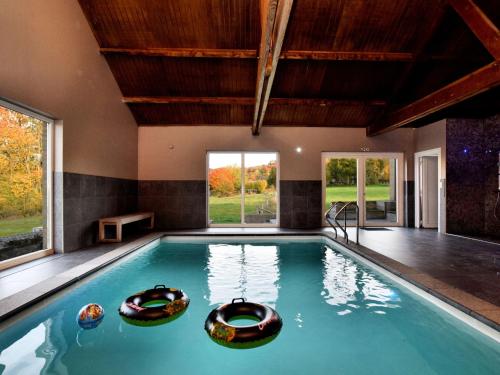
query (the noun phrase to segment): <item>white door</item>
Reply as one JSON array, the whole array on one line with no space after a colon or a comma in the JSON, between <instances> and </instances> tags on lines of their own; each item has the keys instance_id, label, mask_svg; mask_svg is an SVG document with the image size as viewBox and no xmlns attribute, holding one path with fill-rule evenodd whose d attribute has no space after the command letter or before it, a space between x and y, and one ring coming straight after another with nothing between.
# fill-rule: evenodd
<instances>
[{"instance_id":1,"label":"white door","mask_svg":"<svg viewBox=\"0 0 500 375\"><path fill-rule=\"evenodd\" d=\"M438 212L439 208L438 195L439 194L438 187L438 158L434 156L423 156L421 159L421 166L420 170L421 174L421 191L422 227L427 228L438 228Z\"/></svg>"}]
</instances>

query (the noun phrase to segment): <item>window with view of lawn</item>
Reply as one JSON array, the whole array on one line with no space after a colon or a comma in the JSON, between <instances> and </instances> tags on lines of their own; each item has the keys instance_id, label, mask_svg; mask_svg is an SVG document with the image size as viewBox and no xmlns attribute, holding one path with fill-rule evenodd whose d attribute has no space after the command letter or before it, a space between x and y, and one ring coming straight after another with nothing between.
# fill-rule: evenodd
<instances>
[{"instance_id":1,"label":"window with view of lawn","mask_svg":"<svg viewBox=\"0 0 500 375\"><path fill-rule=\"evenodd\" d=\"M402 155L395 153L367 153L360 154L338 153L323 153L323 159L324 207L325 211L329 208L332 202L354 202L358 205L360 214L360 225L365 226L375 226L402 225ZM346 211L346 220L349 225L355 225L356 219L356 213L355 208L351 206ZM342 214L341 220L345 219Z\"/></svg>"},{"instance_id":2,"label":"window with view of lawn","mask_svg":"<svg viewBox=\"0 0 500 375\"><path fill-rule=\"evenodd\" d=\"M48 203L49 179L51 171L48 167L50 160L47 151L47 145L50 122L16 110L17 106L12 106L7 107L8 103L2 102L0 106L0 262L50 247Z\"/></svg>"},{"instance_id":3,"label":"window with view of lawn","mask_svg":"<svg viewBox=\"0 0 500 375\"><path fill-rule=\"evenodd\" d=\"M278 168L278 154L273 152L209 152L207 156L208 178L208 225L223 225L227 226L240 225L277 226L278 214L278 193L279 189Z\"/></svg>"}]
</instances>

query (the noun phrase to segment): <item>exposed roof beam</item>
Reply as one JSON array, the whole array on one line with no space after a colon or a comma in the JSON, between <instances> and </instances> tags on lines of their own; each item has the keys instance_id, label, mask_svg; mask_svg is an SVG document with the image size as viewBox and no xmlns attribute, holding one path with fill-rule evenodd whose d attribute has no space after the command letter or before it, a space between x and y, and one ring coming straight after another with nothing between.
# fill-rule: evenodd
<instances>
[{"instance_id":1,"label":"exposed roof beam","mask_svg":"<svg viewBox=\"0 0 500 375\"><path fill-rule=\"evenodd\" d=\"M143 56L181 57L215 58L257 58L257 54L256 50L240 49L208 49L186 48L143 48L139 49L135 48L100 48L100 52L105 55L110 54L136 55Z\"/></svg>"},{"instance_id":2,"label":"exposed roof beam","mask_svg":"<svg viewBox=\"0 0 500 375\"><path fill-rule=\"evenodd\" d=\"M100 48L100 52L105 55L145 56L178 57L213 58L244 59L257 59L257 51L248 49L208 49L162 48ZM282 51L279 58L281 60L314 60L347 61L382 61L405 62L412 62L416 60L415 53L397 52L379 52L375 51L371 52L355 51L326 51L304 50L290 50L286 51ZM420 60L452 60L460 58L462 62L464 58L451 55L430 55L428 56L422 56ZM473 61L478 59L474 56L470 56L465 59Z\"/></svg>"},{"instance_id":3,"label":"exposed roof beam","mask_svg":"<svg viewBox=\"0 0 500 375\"><path fill-rule=\"evenodd\" d=\"M370 136L378 135L400 127L467 99L500 84L500 61L494 61L488 65L412 103L387 115L383 122L368 127L367 134Z\"/></svg>"},{"instance_id":4,"label":"exposed roof beam","mask_svg":"<svg viewBox=\"0 0 500 375\"><path fill-rule=\"evenodd\" d=\"M255 105L255 97L181 97L159 96L130 96L121 98L123 102L129 104L173 104L177 103L192 104L224 104L247 105ZM320 106L350 105L369 106L386 106L385 100L364 100L366 101L356 100L328 99L317 98L269 98L268 103L272 105L297 105Z\"/></svg>"},{"instance_id":5,"label":"exposed roof beam","mask_svg":"<svg viewBox=\"0 0 500 375\"><path fill-rule=\"evenodd\" d=\"M306 59L317 60L337 60L360 61L395 61L406 62L414 60L414 56L412 53L398 52L385 52L343 51L312 51L290 50L281 52L280 59L302 60Z\"/></svg>"},{"instance_id":6,"label":"exposed roof beam","mask_svg":"<svg viewBox=\"0 0 500 375\"><path fill-rule=\"evenodd\" d=\"M338 105L355 106L384 106L387 104L385 100L341 100L331 99L309 98L269 98L268 103L272 105L296 105L319 106L323 107L326 106L334 106Z\"/></svg>"},{"instance_id":7,"label":"exposed roof beam","mask_svg":"<svg viewBox=\"0 0 500 375\"><path fill-rule=\"evenodd\" d=\"M420 33L420 38L417 43L414 53L414 59L406 65L398 78L390 96L387 107L385 111L381 111L370 126L371 127L376 128L379 126L379 122L385 118L388 112L395 109L395 100L400 94L409 80L416 67L418 62L425 60L424 53L426 47L432 39L445 14L445 6L444 2L441 6L440 10L429 27ZM367 131L367 135L371 135L368 128Z\"/></svg>"},{"instance_id":8,"label":"exposed roof beam","mask_svg":"<svg viewBox=\"0 0 500 375\"><path fill-rule=\"evenodd\" d=\"M481 42L484 46L496 60L500 60L500 34L499 30L495 25L472 0L449 0L450 5L451 5Z\"/></svg>"},{"instance_id":9,"label":"exposed roof beam","mask_svg":"<svg viewBox=\"0 0 500 375\"><path fill-rule=\"evenodd\" d=\"M256 100L252 130L252 135L259 135L262 125L277 66L286 29L291 10L293 4L293 0L260 0L261 18L261 39L257 75L256 96Z\"/></svg>"},{"instance_id":10,"label":"exposed roof beam","mask_svg":"<svg viewBox=\"0 0 500 375\"><path fill-rule=\"evenodd\" d=\"M130 104L134 103L139 104L172 104L176 103L195 104L224 104L247 105L255 105L255 98L251 97L181 97L159 96L141 96L135 97L123 97L122 100L125 103Z\"/></svg>"}]
</instances>

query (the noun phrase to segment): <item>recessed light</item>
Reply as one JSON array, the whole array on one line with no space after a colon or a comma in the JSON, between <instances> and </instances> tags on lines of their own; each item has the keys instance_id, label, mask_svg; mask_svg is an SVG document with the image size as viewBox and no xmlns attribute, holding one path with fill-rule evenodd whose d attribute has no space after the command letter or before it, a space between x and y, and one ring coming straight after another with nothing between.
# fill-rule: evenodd
<instances>
[{"instance_id":1,"label":"recessed light","mask_svg":"<svg viewBox=\"0 0 500 375\"><path fill-rule=\"evenodd\" d=\"M302 152L302 148L301 147L297 147L296 150L297 153L301 153Z\"/></svg>"}]
</instances>

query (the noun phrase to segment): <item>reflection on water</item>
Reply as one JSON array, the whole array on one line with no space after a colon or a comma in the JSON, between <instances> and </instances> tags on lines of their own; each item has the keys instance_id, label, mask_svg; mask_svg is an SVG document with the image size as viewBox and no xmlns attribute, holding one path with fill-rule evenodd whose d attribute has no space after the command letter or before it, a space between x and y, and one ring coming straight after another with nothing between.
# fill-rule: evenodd
<instances>
[{"instance_id":1,"label":"reflection on water","mask_svg":"<svg viewBox=\"0 0 500 375\"><path fill-rule=\"evenodd\" d=\"M54 319L50 318L42 322L0 353L0 372L2 375L13 374L34 374L45 373L49 368L56 373L61 375L68 374L67 367L61 362L61 356L67 348L67 344L61 329L63 318L61 313L57 313Z\"/></svg>"},{"instance_id":2,"label":"reflection on water","mask_svg":"<svg viewBox=\"0 0 500 375\"><path fill-rule=\"evenodd\" d=\"M24 336L3 351L0 356L0 370L5 369L2 373L3 375L26 373L37 374L41 372L45 364L45 359L37 356L36 350L44 344L46 336L46 327L43 322L36 327L31 330Z\"/></svg>"},{"instance_id":3,"label":"reflection on water","mask_svg":"<svg viewBox=\"0 0 500 375\"><path fill-rule=\"evenodd\" d=\"M370 309L373 313L385 315L388 309L401 307L396 303L400 301L398 296L391 288L375 278L373 274L369 273L358 264L341 254L336 252L326 246L323 262L323 287L322 296L327 304L338 307L337 315L347 315L358 309Z\"/></svg>"},{"instance_id":4,"label":"reflection on water","mask_svg":"<svg viewBox=\"0 0 500 375\"><path fill-rule=\"evenodd\" d=\"M278 297L279 282L278 251L278 246L248 245L211 244L209 248L209 255L207 264L208 274L209 301L211 305L230 302L234 298L243 297L250 301L266 304L274 308Z\"/></svg>"}]
</instances>

